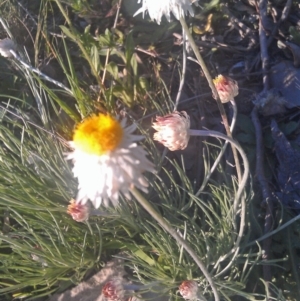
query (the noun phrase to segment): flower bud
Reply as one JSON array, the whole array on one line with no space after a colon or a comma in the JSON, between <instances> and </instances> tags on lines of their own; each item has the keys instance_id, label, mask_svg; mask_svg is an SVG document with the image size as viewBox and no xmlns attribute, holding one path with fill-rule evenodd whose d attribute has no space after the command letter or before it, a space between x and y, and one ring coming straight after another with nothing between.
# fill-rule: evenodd
<instances>
[{"instance_id":1,"label":"flower bud","mask_svg":"<svg viewBox=\"0 0 300 301\"><path fill-rule=\"evenodd\" d=\"M234 97L238 95L238 86L237 82L229 77L224 76L222 75L218 75L213 81L214 83L220 98L221 102L224 103L228 102L234 99ZM217 97L213 95L214 99L215 98Z\"/></svg>"},{"instance_id":2,"label":"flower bud","mask_svg":"<svg viewBox=\"0 0 300 301\"><path fill-rule=\"evenodd\" d=\"M179 287L179 291L182 296L185 300L196 300L198 296L198 285L196 281L192 280L184 280Z\"/></svg>"},{"instance_id":3,"label":"flower bud","mask_svg":"<svg viewBox=\"0 0 300 301\"><path fill-rule=\"evenodd\" d=\"M102 289L102 293L107 300L108 301L122 301L124 300L125 292L124 288L120 279L114 278L106 283L103 287Z\"/></svg>"},{"instance_id":4,"label":"flower bud","mask_svg":"<svg viewBox=\"0 0 300 301\"><path fill-rule=\"evenodd\" d=\"M68 205L67 213L71 215L74 220L78 222L83 222L88 220L89 219L90 211L90 205L87 203L84 204L78 203L73 199L69 202L71 203Z\"/></svg>"},{"instance_id":5,"label":"flower bud","mask_svg":"<svg viewBox=\"0 0 300 301\"><path fill-rule=\"evenodd\" d=\"M154 135L154 140L156 140L163 144L166 147L172 151L185 149L187 146L190 137L189 133L190 123L190 118L188 114L184 111L181 112L175 111L173 113L163 116L164 117L158 116L156 118L156 122L153 122L153 128L157 131Z\"/></svg>"}]
</instances>

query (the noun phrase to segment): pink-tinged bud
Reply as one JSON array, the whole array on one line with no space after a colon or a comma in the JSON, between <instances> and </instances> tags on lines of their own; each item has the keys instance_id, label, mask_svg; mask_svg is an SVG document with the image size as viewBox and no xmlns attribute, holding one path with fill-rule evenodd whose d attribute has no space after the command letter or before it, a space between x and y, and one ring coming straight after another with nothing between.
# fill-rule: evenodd
<instances>
[{"instance_id":1,"label":"pink-tinged bud","mask_svg":"<svg viewBox=\"0 0 300 301\"><path fill-rule=\"evenodd\" d=\"M198 296L198 285L196 281L192 280L184 280L179 287L179 291L182 296L185 300L196 300Z\"/></svg>"},{"instance_id":2,"label":"pink-tinged bud","mask_svg":"<svg viewBox=\"0 0 300 301\"><path fill-rule=\"evenodd\" d=\"M124 288L120 279L112 279L105 284L102 289L102 293L107 300L108 301L122 301L124 300L125 292Z\"/></svg>"},{"instance_id":3,"label":"pink-tinged bud","mask_svg":"<svg viewBox=\"0 0 300 301\"><path fill-rule=\"evenodd\" d=\"M90 211L90 207L88 203L84 204L78 203L73 199L69 202L71 203L68 205L67 213L71 215L74 220L78 222L83 222L88 220L89 219Z\"/></svg>"},{"instance_id":4,"label":"pink-tinged bud","mask_svg":"<svg viewBox=\"0 0 300 301\"><path fill-rule=\"evenodd\" d=\"M153 122L153 128L157 131L154 135L154 140L157 140L170 150L172 151L185 149L187 146L190 137L189 133L190 123L190 118L188 114L184 111L181 112L175 111L173 113L163 116L164 117L158 116L156 118L156 122Z\"/></svg>"},{"instance_id":5,"label":"pink-tinged bud","mask_svg":"<svg viewBox=\"0 0 300 301\"><path fill-rule=\"evenodd\" d=\"M228 102L234 99L234 97L238 95L239 91L238 90L238 85L236 81L228 77L222 75L218 75L213 81L218 92L221 102L224 103ZM215 95L214 98L216 98Z\"/></svg>"}]
</instances>

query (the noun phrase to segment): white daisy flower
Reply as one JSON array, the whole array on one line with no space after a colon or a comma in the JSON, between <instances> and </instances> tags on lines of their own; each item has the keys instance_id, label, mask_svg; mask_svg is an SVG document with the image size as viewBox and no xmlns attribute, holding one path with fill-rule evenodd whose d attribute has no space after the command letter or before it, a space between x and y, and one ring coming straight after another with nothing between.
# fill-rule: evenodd
<instances>
[{"instance_id":1,"label":"white daisy flower","mask_svg":"<svg viewBox=\"0 0 300 301\"><path fill-rule=\"evenodd\" d=\"M163 116L156 116L156 122L153 122L152 127L157 131L154 135L154 140L158 141L166 147L172 151L178 150L182 150L186 148L190 137L189 131L190 127L190 118L188 114L184 111L181 112L175 111L173 113Z\"/></svg>"},{"instance_id":2,"label":"white daisy flower","mask_svg":"<svg viewBox=\"0 0 300 301\"><path fill-rule=\"evenodd\" d=\"M160 24L162 16L165 15L168 21L170 21L171 12L178 20L182 17L189 12L193 17L194 13L192 7L192 3L199 1L197 0L139 0L138 3L142 2L142 6L134 15L134 16L142 12L144 16L145 11L148 11L150 18Z\"/></svg>"},{"instance_id":3,"label":"white daisy flower","mask_svg":"<svg viewBox=\"0 0 300 301\"><path fill-rule=\"evenodd\" d=\"M109 115L101 114L88 118L78 125L73 136L73 140L68 144L75 150L67 154L67 159L72 159L74 163L73 172L79 183L78 188L77 202L83 204L90 200L97 209L103 201L105 206L108 206L110 200L115 207L118 203L119 195L121 193L129 198L130 196L129 191L131 187L136 187L147 193L148 183L142 174L146 171L154 172L154 166L146 157L147 153L143 148L134 142L144 139L143 136L133 135L137 125L126 126L126 118L120 122Z\"/></svg>"}]
</instances>

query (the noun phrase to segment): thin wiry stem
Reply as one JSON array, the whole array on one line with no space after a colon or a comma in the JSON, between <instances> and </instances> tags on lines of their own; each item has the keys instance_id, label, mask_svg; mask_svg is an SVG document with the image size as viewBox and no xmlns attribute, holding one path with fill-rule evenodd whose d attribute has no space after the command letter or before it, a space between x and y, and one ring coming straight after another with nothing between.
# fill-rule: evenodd
<instances>
[{"instance_id":1,"label":"thin wiry stem","mask_svg":"<svg viewBox=\"0 0 300 301\"><path fill-rule=\"evenodd\" d=\"M202 69L206 78L211 89L213 94L217 97L217 102L223 119L224 116L227 121L228 129L229 127L227 117L224 109L218 94L217 90L214 84L211 76L202 57L194 40L185 21L184 17L181 17L180 20L182 26L190 44L196 57L198 62Z\"/></svg>"},{"instance_id":2,"label":"thin wiry stem","mask_svg":"<svg viewBox=\"0 0 300 301\"><path fill-rule=\"evenodd\" d=\"M60 82L57 81L51 78L43 73L39 70L33 67L22 60L20 56L18 56L14 50L10 50L10 52L17 61L21 63L24 67L37 74L44 79L58 86L66 91L71 95L73 95L73 92L68 88Z\"/></svg>"},{"instance_id":3,"label":"thin wiry stem","mask_svg":"<svg viewBox=\"0 0 300 301\"><path fill-rule=\"evenodd\" d=\"M198 197L205 187L211 175L215 170L219 163L222 157L226 150L229 141L226 141L222 148L220 153L219 154L210 170L206 175L201 186L195 195ZM233 116L230 128L230 131L233 132L235 125L237 117L237 107L235 102L234 99L230 101L231 102L233 110Z\"/></svg>"},{"instance_id":4,"label":"thin wiry stem","mask_svg":"<svg viewBox=\"0 0 300 301\"><path fill-rule=\"evenodd\" d=\"M214 137L223 139L229 142L234 145L234 146L239 152L242 158L244 166L244 173L238 189L234 203L234 212L237 212L237 208L239 200L244 190L249 174L249 165L247 157L244 151L237 141L236 141L229 137L223 134L216 131L208 130L189 130L190 135L193 136L199 136Z\"/></svg>"},{"instance_id":5,"label":"thin wiry stem","mask_svg":"<svg viewBox=\"0 0 300 301\"><path fill-rule=\"evenodd\" d=\"M284 224L272 231L271 231L268 233L249 243L244 247L249 247L257 244L257 243L266 239L269 237L270 237L284 229L289 226L295 222L300 219L300 215L297 215L297 216L293 218Z\"/></svg>"},{"instance_id":6,"label":"thin wiry stem","mask_svg":"<svg viewBox=\"0 0 300 301\"><path fill-rule=\"evenodd\" d=\"M196 263L209 283L213 291L215 301L220 301L220 299L216 285L214 281L203 263L199 257L191 247L176 231L169 223L168 221L163 218L145 198L141 194L136 188L131 188L131 192L143 208L158 222L160 226L164 229L176 240L179 245L183 247Z\"/></svg>"},{"instance_id":7,"label":"thin wiry stem","mask_svg":"<svg viewBox=\"0 0 300 301\"><path fill-rule=\"evenodd\" d=\"M187 55L186 54L186 36L184 30L183 31L183 50L182 67L182 72L181 79L177 95L175 102L174 111L176 111L178 106L184 84L185 80L186 68Z\"/></svg>"},{"instance_id":8,"label":"thin wiry stem","mask_svg":"<svg viewBox=\"0 0 300 301\"><path fill-rule=\"evenodd\" d=\"M189 42L193 50L198 62L201 67L210 87L215 98L220 112L221 116L226 132L227 135L231 138L232 138L232 134L231 133L227 116L222 103L219 96L216 88L214 84L211 76L202 57L194 40L185 21L184 17L181 17L180 20L182 26L187 36ZM236 167L237 174L239 183L241 180L241 169L238 156L237 151L233 145L232 146L232 150Z\"/></svg>"},{"instance_id":9,"label":"thin wiry stem","mask_svg":"<svg viewBox=\"0 0 300 301\"><path fill-rule=\"evenodd\" d=\"M213 269L214 271L222 260L223 261L227 258L233 253L235 258L237 256L241 240L242 239L245 226L246 208L245 200L242 196L249 174L249 165L247 157L241 146L236 141L229 137L221 133L215 131L195 130L190 130L190 136L199 136L203 137L203 136L220 138L230 142L239 152L242 158L244 165L244 173L241 182L239 182L239 187L237 192L235 198L233 206L233 217L235 218L240 199L241 199L241 203L240 224L239 232L235 243L232 249L225 255L219 258ZM218 274L218 276L226 272L233 263L233 258L228 265Z\"/></svg>"},{"instance_id":10,"label":"thin wiry stem","mask_svg":"<svg viewBox=\"0 0 300 301\"><path fill-rule=\"evenodd\" d=\"M237 208L238 206L239 200L244 190L249 174L249 165L247 157L241 146L240 146L238 142L227 136L221 133L214 131L208 130L210 131L202 130L189 130L190 135L193 136L203 136L220 138L229 141L239 152L242 158L244 166L244 173L240 183L239 182L239 186L234 203L234 212L237 212Z\"/></svg>"}]
</instances>

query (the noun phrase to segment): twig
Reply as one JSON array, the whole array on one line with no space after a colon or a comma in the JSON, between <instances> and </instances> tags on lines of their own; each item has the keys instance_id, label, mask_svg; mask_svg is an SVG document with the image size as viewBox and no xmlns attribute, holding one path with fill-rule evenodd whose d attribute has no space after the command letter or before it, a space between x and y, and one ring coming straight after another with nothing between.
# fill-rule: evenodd
<instances>
[{"instance_id":1,"label":"twig","mask_svg":"<svg viewBox=\"0 0 300 301\"><path fill-rule=\"evenodd\" d=\"M264 230L265 234L271 231L273 227L273 200L269 186L264 175L263 166L263 152L262 131L257 112L257 108L253 108L251 115L252 119L255 128L256 136L256 175L261 187L264 201L266 208ZM258 7L260 17L259 24L259 37L260 41L261 57L263 76L263 92L267 93L270 88L269 78L268 74L269 68L268 41L266 32L267 16L267 8L268 0L259 0ZM263 271L264 279L268 288L271 294L270 283L272 279L271 266L269 265L263 265ZM264 260L268 260L270 257L270 248L273 239L269 238L264 240L263 245L263 249L264 251L262 256Z\"/></svg>"},{"instance_id":2,"label":"twig","mask_svg":"<svg viewBox=\"0 0 300 301\"><path fill-rule=\"evenodd\" d=\"M270 46L273 41L277 31L280 25L283 21L285 21L289 14L291 8L292 2L292 0L287 0L287 1L283 10L280 18L276 24L275 24L269 37L266 41L266 44L265 49L267 50L266 46L268 47ZM255 58L253 61L254 62L252 65L249 69L250 71L255 66L257 66L262 58L261 54L259 53ZM262 44L260 40L260 47L262 47ZM269 70L264 70L268 73ZM264 28L262 28L262 30L267 30ZM259 10L258 6L257 9L258 10ZM265 23L261 24L264 25Z\"/></svg>"},{"instance_id":3,"label":"twig","mask_svg":"<svg viewBox=\"0 0 300 301\"><path fill-rule=\"evenodd\" d=\"M266 208L264 230L264 234L269 233L273 228L273 205L274 199L264 174L263 163L264 161L263 156L263 142L261 125L258 116L257 109L256 107L252 110L251 117L255 128L256 138L256 176L259 183L261 187L263 199L263 203ZM263 241L263 253L262 258L266 261L270 259L270 250L272 241L272 237L269 237ZM268 283L272 280L271 266L266 264L263 267L264 280Z\"/></svg>"},{"instance_id":4,"label":"twig","mask_svg":"<svg viewBox=\"0 0 300 301\"><path fill-rule=\"evenodd\" d=\"M270 87L269 82L268 72L269 68L269 62L268 47L266 30L267 26L266 27L267 21L267 0L259 0L259 2L258 6L260 18L259 23L259 34L261 58L263 75L263 79L264 91L268 91Z\"/></svg>"},{"instance_id":5,"label":"twig","mask_svg":"<svg viewBox=\"0 0 300 301\"><path fill-rule=\"evenodd\" d=\"M223 51L227 51L231 53L231 54L234 53L249 52L254 50L260 46L256 43L255 45L251 45L251 47L234 46L227 44L215 41L211 42L201 41L197 40L196 42L195 40L195 44L200 47L204 47L212 49L212 48L217 49L222 49ZM182 37L181 35L177 33L173 33L173 36L177 38L178 39L182 39ZM180 45L179 42L178 45Z\"/></svg>"},{"instance_id":6,"label":"twig","mask_svg":"<svg viewBox=\"0 0 300 301\"><path fill-rule=\"evenodd\" d=\"M291 0L287 0L285 6L283 10L280 18L275 25L272 30L272 32L267 42L267 45L270 46L279 27L283 21L285 21L289 14L292 4L293 1Z\"/></svg>"},{"instance_id":7,"label":"twig","mask_svg":"<svg viewBox=\"0 0 300 301\"><path fill-rule=\"evenodd\" d=\"M252 121L254 125L255 129L256 137L256 176L261 186L264 201L268 199L271 199L271 192L267 181L264 174L263 165L264 160L263 159L263 144L262 131L259 119L258 116L257 109L256 107L252 110L251 115Z\"/></svg>"}]
</instances>

